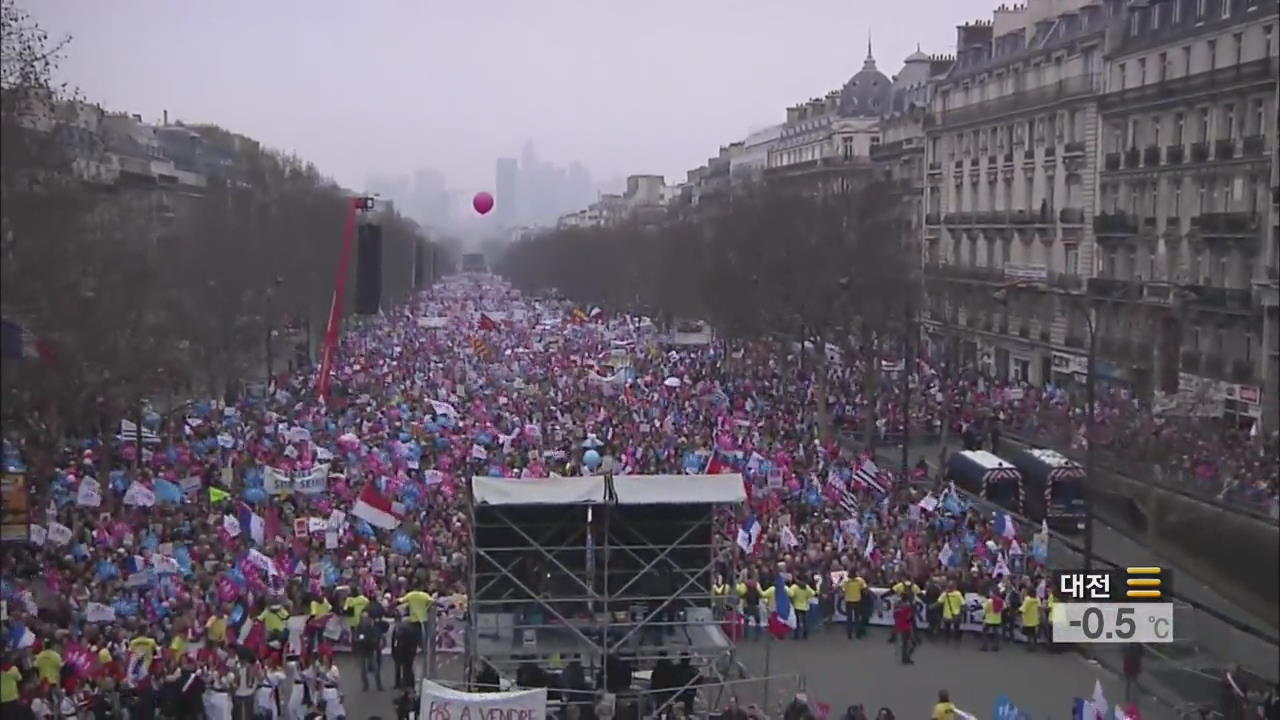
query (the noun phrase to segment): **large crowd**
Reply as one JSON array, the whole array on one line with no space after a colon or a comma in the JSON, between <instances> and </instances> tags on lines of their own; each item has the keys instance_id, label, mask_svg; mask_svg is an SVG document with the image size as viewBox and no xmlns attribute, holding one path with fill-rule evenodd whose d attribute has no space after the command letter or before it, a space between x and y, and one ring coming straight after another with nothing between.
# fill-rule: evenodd
<instances>
[{"instance_id":1,"label":"large crowd","mask_svg":"<svg viewBox=\"0 0 1280 720\"><path fill-rule=\"evenodd\" d=\"M611 456L615 473L644 474L741 472L749 502L722 517L720 533L739 555L739 576L718 578L719 612L749 639L758 635L782 587L800 619L794 635L842 614L850 637L861 636L874 611L870 588L881 588L925 609L929 630L957 637L965 597L978 594L986 649L1015 631L1043 640L1043 616L1053 599L1044 581L1045 537L1020 535L1007 518L980 512L944 485L913 482L824 436L815 407L814 367L765 342L665 346L650 322L589 312L554 299L529 299L492 277L457 277L437 285L405 307L362 321L343 335L328 398L318 397L312 370L279 377L264 393L192 405L167 417L147 412L140 426L67 441L55 457L38 454L15 427L5 437L5 464L31 480L31 541L0 548L0 597L5 609L0 640L0 712L5 717L70 717L78 714L189 717L345 715L332 653L350 647L367 655L365 686L384 647L390 645L397 687L413 684L413 659L427 616L444 608L465 613L467 552L466 479L470 475L532 478L600 472L601 457ZM920 364L917 421L926 424L951 402L965 409L947 422L976 422L982 412L1051 433L1048 417L1077 418L1066 402L1052 393L973 381L944 385L933 368ZM861 373L833 368L827 383L834 415L855 413ZM1243 493L1275 493L1274 474L1248 474L1243 464L1229 467ZM1130 421L1119 402L1106 404L1108 428ZM900 632L903 662L910 662L916 634ZM1204 449L1186 456L1190 467L1212 455ZM884 416L894 421L891 393L884 390Z\"/></svg>"},{"instance_id":2,"label":"large crowd","mask_svg":"<svg viewBox=\"0 0 1280 720\"><path fill-rule=\"evenodd\" d=\"M1280 519L1280 432L1261 433L1252 419L1245 420L1233 415L1180 414L1175 408L1156 413L1127 386L1113 383L1100 386L1095 401L1097 405L1095 439L1104 468L1172 486L1179 489ZM1037 387L1024 382L994 378L973 364L947 368L943 345L928 348L912 381L925 389L912 395L910 431L915 438L936 441L960 437L970 428L1001 433L1037 445L1055 448L1078 457L1084 453L1087 414L1082 381L1063 387ZM832 368L831 404L840 423L854 432L864 431L866 402L861 393L862 367L840 367ZM902 394L892 385L881 389L876 399L876 433L893 441L903 432ZM1196 406L1208 412L1212 404L1203 401Z\"/></svg>"}]
</instances>

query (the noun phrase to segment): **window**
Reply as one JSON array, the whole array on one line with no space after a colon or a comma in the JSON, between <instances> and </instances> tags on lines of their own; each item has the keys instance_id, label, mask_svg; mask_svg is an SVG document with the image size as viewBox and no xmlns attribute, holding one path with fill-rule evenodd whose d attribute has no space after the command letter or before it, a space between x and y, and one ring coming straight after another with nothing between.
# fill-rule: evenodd
<instances>
[{"instance_id":1,"label":"window","mask_svg":"<svg viewBox=\"0 0 1280 720\"><path fill-rule=\"evenodd\" d=\"M1127 146L1128 149L1133 149L1137 147L1140 126L1140 122L1138 118L1132 118L1130 121Z\"/></svg>"},{"instance_id":2,"label":"window","mask_svg":"<svg viewBox=\"0 0 1280 720\"><path fill-rule=\"evenodd\" d=\"M1172 5L1171 12L1171 23L1176 24L1180 21L1182 0L1175 0L1170 4Z\"/></svg>"},{"instance_id":3,"label":"window","mask_svg":"<svg viewBox=\"0 0 1280 720\"><path fill-rule=\"evenodd\" d=\"M1230 17L1231 11L1231 6L1232 0L1221 0L1221 17L1225 19L1226 18Z\"/></svg>"},{"instance_id":4,"label":"window","mask_svg":"<svg viewBox=\"0 0 1280 720\"><path fill-rule=\"evenodd\" d=\"M1151 29L1155 30L1159 28L1160 24L1162 6L1157 4L1150 7L1151 15Z\"/></svg>"},{"instance_id":5,"label":"window","mask_svg":"<svg viewBox=\"0 0 1280 720\"><path fill-rule=\"evenodd\" d=\"M1196 18L1198 21L1202 20L1206 14L1207 0L1196 0Z\"/></svg>"},{"instance_id":6,"label":"window","mask_svg":"<svg viewBox=\"0 0 1280 720\"><path fill-rule=\"evenodd\" d=\"M1234 63L1237 65L1241 64L1243 57L1243 33L1238 32L1233 34Z\"/></svg>"},{"instance_id":7,"label":"window","mask_svg":"<svg viewBox=\"0 0 1280 720\"><path fill-rule=\"evenodd\" d=\"M1210 72L1216 70L1216 65L1217 39L1209 39L1207 43L1209 64L1208 68Z\"/></svg>"},{"instance_id":8,"label":"window","mask_svg":"<svg viewBox=\"0 0 1280 720\"><path fill-rule=\"evenodd\" d=\"M1159 82L1163 82L1167 79L1168 65L1168 59L1167 52L1160 52L1158 58L1159 63L1158 74L1158 78Z\"/></svg>"},{"instance_id":9,"label":"window","mask_svg":"<svg viewBox=\"0 0 1280 720\"><path fill-rule=\"evenodd\" d=\"M1227 103L1223 109L1223 115L1225 122L1225 128L1224 139L1235 139L1236 135L1236 116L1234 104Z\"/></svg>"},{"instance_id":10,"label":"window","mask_svg":"<svg viewBox=\"0 0 1280 720\"><path fill-rule=\"evenodd\" d=\"M1179 146L1183 145L1184 129L1185 122L1183 113L1175 113L1173 144Z\"/></svg>"},{"instance_id":11,"label":"window","mask_svg":"<svg viewBox=\"0 0 1280 720\"><path fill-rule=\"evenodd\" d=\"M1245 363L1252 364L1253 360L1253 337L1251 333L1247 332L1243 336L1243 359Z\"/></svg>"},{"instance_id":12,"label":"window","mask_svg":"<svg viewBox=\"0 0 1280 720\"><path fill-rule=\"evenodd\" d=\"M1255 99L1253 102L1253 114L1254 119L1253 132L1254 135L1265 135L1265 124L1266 120L1264 112L1264 101L1261 99Z\"/></svg>"},{"instance_id":13,"label":"window","mask_svg":"<svg viewBox=\"0 0 1280 720\"><path fill-rule=\"evenodd\" d=\"M1209 138L1210 116L1209 108L1201 108L1200 113L1199 142L1206 144Z\"/></svg>"},{"instance_id":14,"label":"window","mask_svg":"<svg viewBox=\"0 0 1280 720\"><path fill-rule=\"evenodd\" d=\"M1161 143L1161 118L1158 116L1152 118L1152 123L1153 136L1152 141L1150 144L1158 147Z\"/></svg>"},{"instance_id":15,"label":"window","mask_svg":"<svg viewBox=\"0 0 1280 720\"><path fill-rule=\"evenodd\" d=\"M1273 44L1273 25L1268 25L1263 28L1264 36L1264 51L1263 58L1269 58L1272 56Z\"/></svg>"},{"instance_id":16,"label":"window","mask_svg":"<svg viewBox=\"0 0 1280 720\"><path fill-rule=\"evenodd\" d=\"M1247 190L1248 196L1248 208L1251 213L1258 213L1260 208L1259 191L1259 178L1255 175L1251 175L1248 179L1248 186Z\"/></svg>"},{"instance_id":17,"label":"window","mask_svg":"<svg viewBox=\"0 0 1280 720\"><path fill-rule=\"evenodd\" d=\"M1172 216L1174 217L1181 218L1181 207L1182 183L1180 179L1172 179L1173 187Z\"/></svg>"},{"instance_id":18,"label":"window","mask_svg":"<svg viewBox=\"0 0 1280 720\"><path fill-rule=\"evenodd\" d=\"M1121 62L1117 66L1117 75L1118 89L1122 90L1126 89L1126 63Z\"/></svg>"},{"instance_id":19,"label":"window","mask_svg":"<svg viewBox=\"0 0 1280 720\"><path fill-rule=\"evenodd\" d=\"M853 137L843 137L841 140L842 147L841 148L844 161L851 160L853 156Z\"/></svg>"},{"instance_id":20,"label":"window","mask_svg":"<svg viewBox=\"0 0 1280 720\"><path fill-rule=\"evenodd\" d=\"M1191 63L1192 49L1189 45L1182 48L1182 61L1183 71L1182 75L1186 76L1191 74Z\"/></svg>"},{"instance_id":21,"label":"window","mask_svg":"<svg viewBox=\"0 0 1280 720\"><path fill-rule=\"evenodd\" d=\"M1136 37L1140 31L1140 14L1136 12L1130 15L1130 35Z\"/></svg>"},{"instance_id":22,"label":"window","mask_svg":"<svg viewBox=\"0 0 1280 720\"><path fill-rule=\"evenodd\" d=\"M1140 58L1138 61L1138 70L1139 76L1138 81L1138 85L1141 86L1146 84L1146 77L1147 63L1146 58Z\"/></svg>"},{"instance_id":23,"label":"window","mask_svg":"<svg viewBox=\"0 0 1280 720\"><path fill-rule=\"evenodd\" d=\"M1150 201L1148 217L1155 217L1158 211L1159 189L1158 183L1152 182L1150 189Z\"/></svg>"},{"instance_id":24,"label":"window","mask_svg":"<svg viewBox=\"0 0 1280 720\"><path fill-rule=\"evenodd\" d=\"M1205 213L1207 209L1206 204L1207 191L1206 184L1209 182L1203 180L1199 182L1197 206L1197 214L1201 214Z\"/></svg>"},{"instance_id":25,"label":"window","mask_svg":"<svg viewBox=\"0 0 1280 720\"><path fill-rule=\"evenodd\" d=\"M1034 206L1034 177L1028 176L1025 181L1024 186L1024 204L1028 210L1033 212L1037 209Z\"/></svg>"},{"instance_id":26,"label":"window","mask_svg":"<svg viewBox=\"0 0 1280 720\"><path fill-rule=\"evenodd\" d=\"M1073 244L1065 246L1064 272L1069 275L1078 275L1078 248Z\"/></svg>"}]
</instances>

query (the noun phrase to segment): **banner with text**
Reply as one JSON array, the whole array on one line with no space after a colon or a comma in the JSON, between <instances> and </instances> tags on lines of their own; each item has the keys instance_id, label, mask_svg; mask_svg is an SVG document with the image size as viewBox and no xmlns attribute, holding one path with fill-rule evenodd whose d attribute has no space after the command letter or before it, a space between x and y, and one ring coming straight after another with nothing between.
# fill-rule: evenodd
<instances>
[{"instance_id":1,"label":"banner with text","mask_svg":"<svg viewBox=\"0 0 1280 720\"><path fill-rule=\"evenodd\" d=\"M428 680L422 680L420 692L420 710L417 716L422 720L546 720L547 692L545 688L520 691L481 693L470 693L454 690Z\"/></svg>"}]
</instances>

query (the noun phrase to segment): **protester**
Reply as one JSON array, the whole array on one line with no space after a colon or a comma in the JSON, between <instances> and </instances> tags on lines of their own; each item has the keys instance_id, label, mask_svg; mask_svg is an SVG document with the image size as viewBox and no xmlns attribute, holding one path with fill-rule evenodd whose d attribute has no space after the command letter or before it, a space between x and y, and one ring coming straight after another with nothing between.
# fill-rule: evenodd
<instances>
[{"instance_id":1,"label":"protester","mask_svg":"<svg viewBox=\"0 0 1280 720\"><path fill-rule=\"evenodd\" d=\"M465 505L466 479L471 475L529 478L600 473L607 455L614 474L742 473L748 498L743 507L719 516L718 537L736 546L737 561L718 568L724 614L753 641L769 623L779 579L799 619L793 636L804 640L819 619L845 621L850 639L863 638L868 623L890 624L899 594L957 632L966 592L994 596L996 577L1045 598L1044 554L944 485L912 484L824 433L813 402L825 386L835 423L858 423L862 405L859 367L830 366L827 378L771 340L671 347L638 318L581 312L562 301L526 298L495 279L462 277L440 283L402 308L355 323L336 348L331 392L320 398L311 370L276 378L262 394L192 404L165 416L153 411L102 434L69 438L54 452L13 428L5 434L5 465L28 475L33 490L31 544L0 547L0 593L10 617L0 635L19 675L0 674L0 696L12 695L11 677L26 705L58 688L94 695L112 682L179 718L214 709L247 707L242 693L251 681L253 706L295 720L309 712L346 713L333 693L332 653L355 646L378 685L380 650L389 637L395 689L413 688L415 660L430 641L442 652L460 648L470 533ZM1048 433L1055 413L1079 421L1056 391L1012 393L1013 386L958 381L943 387L937 370L921 364L922 389L938 384L942 396L911 410L913 424L936 425L944 418L976 429L983 412L1002 414L1006 430ZM1233 453L1231 497L1274 493L1274 480ZM1126 443L1121 423L1140 417L1107 400L1109 438ZM891 399L883 398L886 433L901 425ZM1161 437L1192 437L1166 421ZM1210 444L1197 450L1195 468L1215 450Z\"/></svg>"}]
</instances>

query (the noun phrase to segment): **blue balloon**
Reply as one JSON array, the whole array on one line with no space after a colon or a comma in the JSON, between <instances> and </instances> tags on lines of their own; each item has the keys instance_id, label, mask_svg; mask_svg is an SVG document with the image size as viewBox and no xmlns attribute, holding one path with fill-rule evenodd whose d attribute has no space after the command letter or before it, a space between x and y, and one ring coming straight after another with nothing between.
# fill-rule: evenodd
<instances>
[{"instance_id":1,"label":"blue balloon","mask_svg":"<svg viewBox=\"0 0 1280 720\"><path fill-rule=\"evenodd\" d=\"M392 549L397 553L403 555L408 555L412 549L412 542L408 534L403 531L398 531L392 541Z\"/></svg>"},{"instance_id":2,"label":"blue balloon","mask_svg":"<svg viewBox=\"0 0 1280 720\"><path fill-rule=\"evenodd\" d=\"M244 500L253 505L259 505L267 501L267 494L262 487L253 486L247 488L243 494Z\"/></svg>"},{"instance_id":3,"label":"blue balloon","mask_svg":"<svg viewBox=\"0 0 1280 720\"><path fill-rule=\"evenodd\" d=\"M598 452L594 449L588 449L583 456L583 464L593 471L599 467L602 459Z\"/></svg>"}]
</instances>

